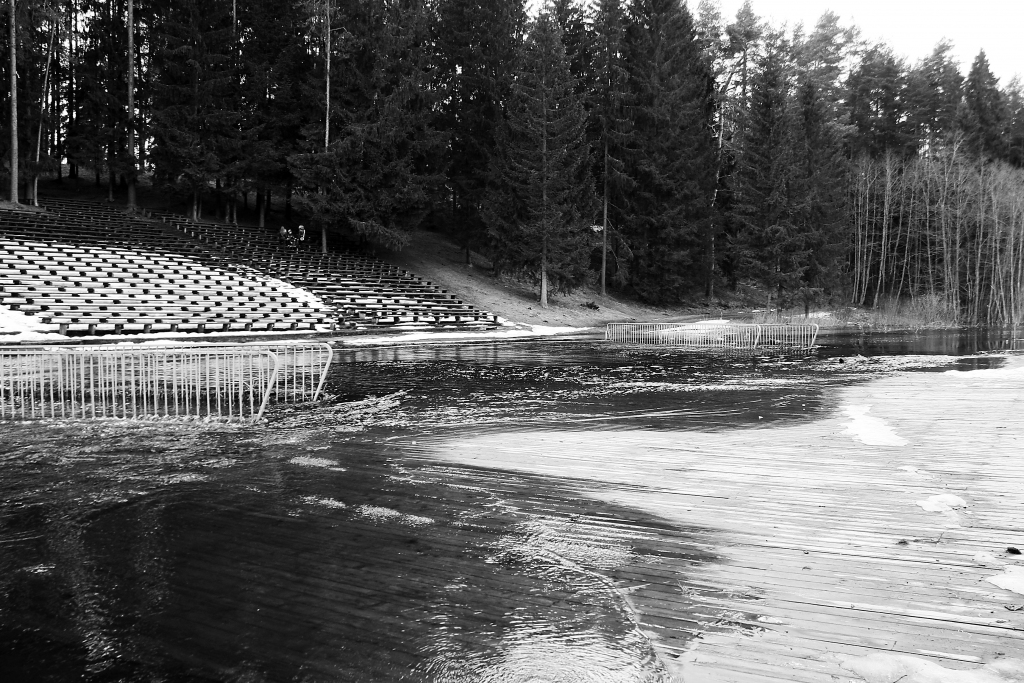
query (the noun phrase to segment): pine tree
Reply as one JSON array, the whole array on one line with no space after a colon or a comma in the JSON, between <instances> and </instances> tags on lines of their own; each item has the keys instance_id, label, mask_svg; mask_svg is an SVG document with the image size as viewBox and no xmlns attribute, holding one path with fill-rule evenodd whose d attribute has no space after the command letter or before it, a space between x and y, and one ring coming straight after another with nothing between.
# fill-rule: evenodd
<instances>
[{"instance_id":1,"label":"pine tree","mask_svg":"<svg viewBox=\"0 0 1024 683\"><path fill-rule=\"evenodd\" d=\"M907 76L905 64L894 56L891 50L883 45L876 45L866 52L848 80L848 102L850 109L851 123L854 127L851 145L854 155L864 154L879 156L890 150L901 156L913 152L917 143L909 129L906 95Z\"/></svg>"},{"instance_id":2,"label":"pine tree","mask_svg":"<svg viewBox=\"0 0 1024 683\"><path fill-rule=\"evenodd\" d=\"M594 7L590 22L592 45L594 83L589 92L589 107L593 145L595 152L595 172L601 204L602 236L600 278L602 296L607 294L608 257L610 245L620 242L618 229L623 223L623 193L628 185L628 179L623 172L624 143L628 135L629 123L626 112L628 74L624 62L625 15L622 0L599 0ZM617 283L623 284L621 277L626 272L616 269Z\"/></svg>"},{"instance_id":3,"label":"pine tree","mask_svg":"<svg viewBox=\"0 0 1024 683\"><path fill-rule=\"evenodd\" d=\"M948 41L941 41L934 49L931 55L925 59L910 73L908 92L910 119L915 128L915 134L931 154L955 134L957 125L957 114L962 98L963 79L956 61L952 55L953 45Z\"/></svg>"},{"instance_id":4,"label":"pine tree","mask_svg":"<svg viewBox=\"0 0 1024 683\"><path fill-rule=\"evenodd\" d=\"M643 299L660 302L674 302L706 276L706 249L710 204L717 180L713 159L714 89L708 64L702 56L691 16L680 0L633 0L630 5L625 47L630 79L630 109L633 126L629 136L627 172L633 184L628 199L626 234L633 257L629 283Z\"/></svg>"},{"instance_id":5,"label":"pine tree","mask_svg":"<svg viewBox=\"0 0 1024 683\"><path fill-rule=\"evenodd\" d=\"M158 70L160 78L154 94L152 129L154 140L153 159L159 174L165 181L183 180L191 197L192 217L198 219L203 193L222 173L236 146L238 114L232 105L235 79L233 70L230 5L221 0L211 3L198 0L182 0L164 7L155 27L159 46L154 57L154 68Z\"/></svg>"},{"instance_id":6,"label":"pine tree","mask_svg":"<svg viewBox=\"0 0 1024 683\"><path fill-rule=\"evenodd\" d=\"M986 56L983 49L975 59L964 85L964 107L961 117L961 125L965 133L968 145L973 153L983 158L1000 159L1006 155L1002 136L1005 117L1005 111L1001 93L998 87L998 81L992 73Z\"/></svg>"},{"instance_id":7,"label":"pine tree","mask_svg":"<svg viewBox=\"0 0 1024 683\"><path fill-rule=\"evenodd\" d=\"M783 52L786 48L778 36L770 37L751 80L750 105L744 115L743 133L735 177L736 217L741 227L733 245L740 273L766 290L769 300L798 287L802 275L805 241L794 220L795 151L794 124L789 99L790 84Z\"/></svg>"},{"instance_id":8,"label":"pine tree","mask_svg":"<svg viewBox=\"0 0 1024 683\"><path fill-rule=\"evenodd\" d=\"M849 177L849 165L844 148L843 125L832 118L831 95L820 91L816 79L805 75L797 90L793 123L792 185L790 190L795 253L791 254L791 269L801 276L797 286L807 311L811 303L822 295L839 291L843 284L842 261L847 243L844 228Z\"/></svg>"},{"instance_id":9,"label":"pine tree","mask_svg":"<svg viewBox=\"0 0 1024 683\"><path fill-rule=\"evenodd\" d=\"M495 246L496 264L500 271L535 274L540 283L540 304L547 308L549 284L558 291L569 291L584 280L586 265L586 245L595 207L586 130L586 117L581 99L576 93L558 26L549 12L544 12L533 22L524 45L508 105L506 125L502 129L498 156L493 163L492 182L484 207L484 218Z\"/></svg>"},{"instance_id":10,"label":"pine tree","mask_svg":"<svg viewBox=\"0 0 1024 683\"><path fill-rule=\"evenodd\" d=\"M289 162L300 188L297 203L311 215L316 223L337 227L357 237L390 248L400 248L408 242L409 231L419 225L429 209L430 199L444 178L436 160L442 155L444 137L430 125L435 105L429 86L429 73L426 6L418 2L392 3L384 7L367 1L346 6L341 20L346 27L346 44L337 61L336 118L332 116L330 148L292 156Z\"/></svg>"},{"instance_id":11,"label":"pine tree","mask_svg":"<svg viewBox=\"0 0 1024 683\"><path fill-rule=\"evenodd\" d=\"M1006 131L1005 136L1007 148L1007 154L1006 158L1008 162L1019 168L1024 167L1024 86L1019 77L1014 77L1004 90L1004 100L1006 104Z\"/></svg>"},{"instance_id":12,"label":"pine tree","mask_svg":"<svg viewBox=\"0 0 1024 683\"><path fill-rule=\"evenodd\" d=\"M523 0L439 0L435 27L435 86L441 95L436 127L449 133L450 138L446 165L446 202L451 208L450 229L465 249L468 264L471 248L484 243L486 227L481 217L482 203L487 186L491 158L496 152L496 131L500 123L503 107L509 96L513 76L512 72L526 19Z\"/></svg>"}]
</instances>

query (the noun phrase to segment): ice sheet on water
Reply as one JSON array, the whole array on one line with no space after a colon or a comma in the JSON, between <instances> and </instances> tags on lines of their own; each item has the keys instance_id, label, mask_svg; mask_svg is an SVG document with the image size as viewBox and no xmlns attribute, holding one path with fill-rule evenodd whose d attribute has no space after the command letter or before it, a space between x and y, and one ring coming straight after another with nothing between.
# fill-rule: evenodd
<instances>
[{"instance_id":1,"label":"ice sheet on water","mask_svg":"<svg viewBox=\"0 0 1024 683\"><path fill-rule=\"evenodd\" d=\"M900 437L880 418L868 415L871 405L849 405L843 409L852 420L846 431L851 434L853 438L867 445L878 446L902 446L907 444L906 440Z\"/></svg>"},{"instance_id":2,"label":"ice sheet on water","mask_svg":"<svg viewBox=\"0 0 1024 683\"><path fill-rule=\"evenodd\" d=\"M1014 565L1005 567L1003 573L990 577L986 578L986 581L1006 590L1020 594L1024 594L1024 566L1018 566ZM1021 670L1024 677L1024 666Z\"/></svg>"},{"instance_id":3,"label":"ice sheet on water","mask_svg":"<svg viewBox=\"0 0 1024 683\"><path fill-rule=\"evenodd\" d=\"M840 657L840 667L859 675L866 683L952 683L1024 683L1024 660L1016 659L1005 659L969 669L950 669L930 660L910 655L883 653L879 652L860 657Z\"/></svg>"}]
</instances>

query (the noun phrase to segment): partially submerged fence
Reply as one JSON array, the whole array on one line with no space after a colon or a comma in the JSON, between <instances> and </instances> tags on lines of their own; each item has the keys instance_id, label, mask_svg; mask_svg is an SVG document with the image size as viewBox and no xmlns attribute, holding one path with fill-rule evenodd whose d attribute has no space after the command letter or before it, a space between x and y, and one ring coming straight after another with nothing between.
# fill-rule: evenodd
<instances>
[{"instance_id":1,"label":"partially submerged fence","mask_svg":"<svg viewBox=\"0 0 1024 683\"><path fill-rule=\"evenodd\" d=\"M66 418L210 418L247 421L261 418L272 397L279 401L316 400L321 393L333 353L327 344L263 344L241 345L213 344L197 346L160 346L20 347L0 348L0 419Z\"/></svg>"},{"instance_id":2,"label":"partially submerged fence","mask_svg":"<svg viewBox=\"0 0 1024 683\"><path fill-rule=\"evenodd\" d=\"M637 345L678 346L706 349L712 348L733 349L753 349L767 347L781 347L808 348L814 345L819 325L771 325L716 323L609 323L606 328L605 339L612 342Z\"/></svg>"}]
</instances>

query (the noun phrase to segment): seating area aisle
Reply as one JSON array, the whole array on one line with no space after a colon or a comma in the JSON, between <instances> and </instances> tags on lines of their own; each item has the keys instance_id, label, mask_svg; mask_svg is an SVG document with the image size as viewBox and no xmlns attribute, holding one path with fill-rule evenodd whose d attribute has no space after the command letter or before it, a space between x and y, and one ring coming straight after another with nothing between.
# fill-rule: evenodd
<instances>
[{"instance_id":1,"label":"seating area aisle","mask_svg":"<svg viewBox=\"0 0 1024 683\"><path fill-rule=\"evenodd\" d=\"M498 324L495 317L478 311L435 286L378 260L345 254L322 254L277 244L276 239L262 229L190 220L171 214L130 216L120 206L82 200L46 197L41 202L46 212L0 211L0 304L32 316L61 334L87 335L175 332L279 331L284 330L330 331L338 328L423 327L489 328Z\"/></svg>"},{"instance_id":2,"label":"seating area aisle","mask_svg":"<svg viewBox=\"0 0 1024 683\"><path fill-rule=\"evenodd\" d=\"M315 237L295 246L280 245L275 230L204 221L193 221L176 214L153 212L153 216L217 251L230 254L241 263L245 263L269 275L310 291L336 308L342 321L351 327L430 327L491 328L498 324L496 316L482 312L435 285L397 267L374 258L344 253L320 253L317 249L319 240Z\"/></svg>"},{"instance_id":3,"label":"seating area aisle","mask_svg":"<svg viewBox=\"0 0 1024 683\"><path fill-rule=\"evenodd\" d=\"M161 332L207 332L296 330L329 331L337 324L334 310L313 295L214 253L154 221L129 216L112 206L69 200L45 200L46 212L0 211L0 304L32 316L59 333L92 335Z\"/></svg>"}]
</instances>

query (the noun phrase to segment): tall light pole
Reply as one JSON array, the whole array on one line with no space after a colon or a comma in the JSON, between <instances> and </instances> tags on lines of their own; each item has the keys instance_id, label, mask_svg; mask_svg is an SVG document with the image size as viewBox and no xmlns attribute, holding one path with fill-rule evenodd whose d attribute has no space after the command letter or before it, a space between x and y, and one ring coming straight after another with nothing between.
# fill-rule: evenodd
<instances>
[{"instance_id":1,"label":"tall light pole","mask_svg":"<svg viewBox=\"0 0 1024 683\"><path fill-rule=\"evenodd\" d=\"M19 159L18 144L18 134L17 125L18 121L17 98L16 37L16 11L15 0L9 0L9 68L10 76L9 85L10 107L10 129L11 133L10 152L10 202L19 203L18 190L18 163Z\"/></svg>"}]
</instances>

